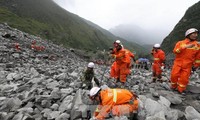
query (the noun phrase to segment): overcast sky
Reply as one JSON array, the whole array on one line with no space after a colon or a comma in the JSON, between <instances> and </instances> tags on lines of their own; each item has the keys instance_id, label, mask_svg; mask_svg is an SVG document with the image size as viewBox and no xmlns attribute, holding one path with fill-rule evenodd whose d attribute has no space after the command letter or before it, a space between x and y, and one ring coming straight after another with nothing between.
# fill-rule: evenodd
<instances>
[{"instance_id":1,"label":"overcast sky","mask_svg":"<svg viewBox=\"0 0 200 120\"><path fill-rule=\"evenodd\" d=\"M120 24L133 24L147 30L158 29L162 29L162 31L166 31L165 35L172 31L174 27L183 16L188 8L199 1L200 0L53 0L57 3L62 7L69 11L82 17L98 25L107 30L116 26Z\"/></svg>"}]
</instances>

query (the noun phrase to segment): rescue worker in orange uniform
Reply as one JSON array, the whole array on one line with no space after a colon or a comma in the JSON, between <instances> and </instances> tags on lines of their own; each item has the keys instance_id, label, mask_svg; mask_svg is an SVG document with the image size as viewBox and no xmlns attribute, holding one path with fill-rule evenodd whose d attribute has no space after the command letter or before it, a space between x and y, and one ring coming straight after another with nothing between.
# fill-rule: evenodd
<instances>
[{"instance_id":1,"label":"rescue worker in orange uniform","mask_svg":"<svg viewBox=\"0 0 200 120\"><path fill-rule=\"evenodd\" d=\"M136 61L133 53L127 49L123 49L125 50L126 61L127 65L127 73L130 74L130 70L132 63L131 65L131 60L132 58L135 63ZM113 64L111 66L110 73L110 77L113 78L118 78L118 75L116 73L116 65L117 67L116 62L117 61L113 62ZM110 49L112 54L114 49L112 48L111 48ZM119 43L120 43L120 41L116 41Z\"/></svg>"},{"instance_id":2,"label":"rescue worker in orange uniform","mask_svg":"<svg viewBox=\"0 0 200 120\"><path fill-rule=\"evenodd\" d=\"M194 67L195 71L199 66L200 68L200 49L195 58ZM200 47L200 42L198 42L198 46Z\"/></svg>"},{"instance_id":3,"label":"rescue worker in orange uniform","mask_svg":"<svg viewBox=\"0 0 200 120\"><path fill-rule=\"evenodd\" d=\"M165 55L164 51L160 49L160 44L155 44L153 47L151 55L152 54L154 58L153 66L152 64L153 76L153 82L156 82L157 78L161 83L162 81L162 69L164 69Z\"/></svg>"},{"instance_id":4,"label":"rescue worker in orange uniform","mask_svg":"<svg viewBox=\"0 0 200 120\"><path fill-rule=\"evenodd\" d=\"M192 66L195 61L195 57L196 58L200 48L197 41L198 35L198 30L194 28L191 28L187 30L185 34L185 39L177 42L173 51L175 55L174 65L173 65L171 73L171 88L173 89L177 89L179 93L182 93L186 90L186 86L188 85Z\"/></svg>"},{"instance_id":5,"label":"rescue worker in orange uniform","mask_svg":"<svg viewBox=\"0 0 200 120\"><path fill-rule=\"evenodd\" d=\"M13 44L15 45L15 49L18 51L22 50L21 49L20 45L18 44L20 43L18 43Z\"/></svg>"},{"instance_id":6,"label":"rescue worker in orange uniform","mask_svg":"<svg viewBox=\"0 0 200 120\"><path fill-rule=\"evenodd\" d=\"M125 89L111 89L109 88L104 90L100 90L102 89L98 87L93 87L90 91L89 95L92 100L95 100L99 102L99 104L94 112L93 119L94 120L102 120L106 118L110 112L111 112L113 116L120 116L125 114L136 113L138 109L138 105L139 103L137 99L137 96L132 92Z\"/></svg>"},{"instance_id":7,"label":"rescue worker in orange uniform","mask_svg":"<svg viewBox=\"0 0 200 120\"><path fill-rule=\"evenodd\" d=\"M115 70L115 76L117 76L116 79L117 77L117 82L120 81L123 85L126 81L126 78L128 74L129 74L127 69L128 69L127 65L128 66L126 55L126 51L125 50L120 43L119 39L118 41L117 39L114 43L114 47L115 47L113 51L111 52L111 56L114 58L116 63L113 64L115 64L114 68Z\"/></svg>"},{"instance_id":8,"label":"rescue worker in orange uniform","mask_svg":"<svg viewBox=\"0 0 200 120\"><path fill-rule=\"evenodd\" d=\"M33 40L31 43L31 49L34 50L35 50L36 42L36 40Z\"/></svg>"},{"instance_id":9,"label":"rescue worker in orange uniform","mask_svg":"<svg viewBox=\"0 0 200 120\"><path fill-rule=\"evenodd\" d=\"M116 81L119 81L119 78L118 78L117 69L117 64L115 60L111 66L110 71L110 78L113 78L118 79L118 80ZM118 45L116 44L120 44L122 47L123 49L123 45L122 45L120 40L116 40L113 44L113 46L114 48L110 48L110 54L114 54L115 51L115 47Z\"/></svg>"},{"instance_id":10,"label":"rescue worker in orange uniform","mask_svg":"<svg viewBox=\"0 0 200 120\"><path fill-rule=\"evenodd\" d=\"M36 45L36 40L33 40L31 43L31 49L35 51L44 51L45 50L45 46L40 46Z\"/></svg>"}]
</instances>

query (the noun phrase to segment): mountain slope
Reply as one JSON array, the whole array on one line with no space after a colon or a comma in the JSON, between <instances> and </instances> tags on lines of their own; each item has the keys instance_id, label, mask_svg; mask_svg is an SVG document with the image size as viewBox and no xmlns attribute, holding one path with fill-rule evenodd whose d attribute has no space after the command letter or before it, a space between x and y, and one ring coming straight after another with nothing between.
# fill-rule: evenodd
<instances>
[{"instance_id":1,"label":"mountain slope","mask_svg":"<svg viewBox=\"0 0 200 120\"><path fill-rule=\"evenodd\" d=\"M41 36L41 37L49 39L59 44L63 44L65 46L81 49L89 50L94 51L98 49L108 49L112 44L114 40L119 39L107 31L91 25L82 18L65 10L59 6L51 0L0 0L0 16L1 14L0 21L1 23L6 22L11 26L32 34ZM124 41L128 48L133 50L134 47L133 44L126 41ZM138 52L140 49L136 44Z\"/></svg>"},{"instance_id":2,"label":"mountain slope","mask_svg":"<svg viewBox=\"0 0 200 120\"><path fill-rule=\"evenodd\" d=\"M163 40L161 47L165 50L167 54L170 53L172 53L172 51L174 47L177 42L177 41L182 40L186 37L184 35L186 30L190 28L194 28L193 27L198 29L199 31L200 29L200 13L199 15L200 7L200 2L199 2L195 4L188 9L183 17L179 22L174 28L170 34Z\"/></svg>"},{"instance_id":3,"label":"mountain slope","mask_svg":"<svg viewBox=\"0 0 200 120\"><path fill-rule=\"evenodd\" d=\"M40 28L39 30L34 30L34 25L26 24L28 26L20 26L23 24L19 23L14 23L10 20L7 20L8 23L17 28L19 28L27 32L34 34L38 34L48 39L53 39L57 42L66 45L77 48L82 48L86 49L90 48L87 46L96 47L97 43L101 43L98 47L102 48L106 46L108 44L106 40L113 39L111 38L106 38L106 36L105 35L101 35L101 33L97 30L84 23L84 21L77 16L68 12L65 10L61 8L52 1L50 0L1 0L1 6L5 8L18 16L19 18L24 19L32 19L28 22L32 23L32 20L37 21L40 23L35 26ZM46 26L44 27L40 27L40 24L44 24ZM105 40L102 42L100 41Z\"/></svg>"},{"instance_id":4,"label":"mountain slope","mask_svg":"<svg viewBox=\"0 0 200 120\"><path fill-rule=\"evenodd\" d=\"M147 50L149 49L147 49L143 46L134 41L135 42L128 41L128 39L124 38L121 36L116 38L119 39L125 47L126 48L130 48L130 50L135 51L133 52L140 56L148 56L149 51ZM87 23L92 26L96 28L106 35L108 36L112 36L114 35L110 32L106 31L102 28L97 25L96 25L91 22L86 20Z\"/></svg>"}]
</instances>

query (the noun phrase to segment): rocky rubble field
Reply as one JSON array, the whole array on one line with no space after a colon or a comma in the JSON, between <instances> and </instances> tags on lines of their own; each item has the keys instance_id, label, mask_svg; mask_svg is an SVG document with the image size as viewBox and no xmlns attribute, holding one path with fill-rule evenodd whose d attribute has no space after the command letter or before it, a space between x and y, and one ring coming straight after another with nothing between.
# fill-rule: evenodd
<instances>
[{"instance_id":1,"label":"rocky rubble field","mask_svg":"<svg viewBox=\"0 0 200 120\"><path fill-rule=\"evenodd\" d=\"M90 114L95 107L92 102L88 98L88 90L83 89L80 77L88 62L76 55L73 51L54 44L47 40L43 40L39 37L37 37L10 27L5 24L0 24L0 120L69 120L67 119L76 120L89 119ZM195 72L191 75L190 82L185 95L179 94L178 92L170 90L169 83L170 70L165 70L163 76L164 82L151 83L151 71L133 68L132 73L128 78L125 87L127 89L135 91L138 95L140 103L139 102L138 119L141 120L200 120L200 70ZM102 85L102 89L109 87L116 87L115 81L109 78L109 66L99 65L95 65L95 72ZM31 42L35 39L37 44L45 46L45 50L41 51L36 51L31 49ZM21 50L16 50L14 43L19 43ZM128 116L123 116L118 119L124 120L128 119Z\"/></svg>"}]
</instances>

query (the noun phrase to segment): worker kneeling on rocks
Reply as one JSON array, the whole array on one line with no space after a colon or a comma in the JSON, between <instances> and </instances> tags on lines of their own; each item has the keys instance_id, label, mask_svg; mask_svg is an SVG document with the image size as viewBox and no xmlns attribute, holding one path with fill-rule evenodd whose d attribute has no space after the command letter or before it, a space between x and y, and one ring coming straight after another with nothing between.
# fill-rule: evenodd
<instances>
[{"instance_id":1,"label":"worker kneeling on rocks","mask_svg":"<svg viewBox=\"0 0 200 120\"><path fill-rule=\"evenodd\" d=\"M93 62L89 62L87 68L84 73L83 75L85 75L81 78L83 82L83 88L85 88L89 90L93 87L94 87L93 81L94 82L96 86L100 86L99 80L95 77L94 67L94 63Z\"/></svg>"},{"instance_id":2,"label":"worker kneeling on rocks","mask_svg":"<svg viewBox=\"0 0 200 120\"><path fill-rule=\"evenodd\" d=\"M101 120L105 119L108 115L109 113L111 114L115 117L119 117L123 115L129 115L133 116L133 114L137 114L138 107L138 103L137 96L132 92L128 90L124 89L110 89L110 88L103 90L101 88L97 87L93 87L90 91L89 95L91 100L96 101L100 102L99 103L94 113L92 120Z\"/></svg>"}]
</instances>

